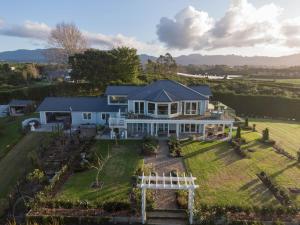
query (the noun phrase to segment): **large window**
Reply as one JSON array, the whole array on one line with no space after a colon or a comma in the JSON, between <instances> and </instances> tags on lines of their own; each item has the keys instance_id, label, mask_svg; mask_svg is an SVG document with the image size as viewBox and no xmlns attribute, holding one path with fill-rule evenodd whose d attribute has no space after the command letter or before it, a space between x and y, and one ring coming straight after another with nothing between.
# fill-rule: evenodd
<instances>
[{"instance_id":1,"label":"large window","mask_svg":"<svg viewBox=\"0 0 300 225\"><path fill-rule=\"evenodd\" d=\"M151 114L155 114L155 104L153 103L148 103L148 113Z\"/></svg>"},{"instance_id":2,"label":"large window","mask_svg":"<svg viewBox=\"0 0 300 225\"><path fill-rule=\"evenodd\" d=\"M92 114L91 112L84 112L83 115L83 119L86 120L91 120Z\"/></svg>"},{"instance_id":3,"label":"large window","mask_svg":"<svg viewBox=\"0 0 300 225\"><path fill-rule=\"evenodd\" d=\"M171 106L171 114L175 114L178 113L178 103L172 103Z\"/></svg>"},{"instance_id":4,"label":"large window","mask_svg":"<svg viewBox=\"0 0 300 225\"><path fill-rule=\"evenodd\" d=\"M186 102L185 105L185 114L189 115L193 115L197 114L197 102Z\"/></svg>"},{"instance_id":5,"label":"large window","mask_svg":"<svg viewBox=\"0 0 300 225\"><path fill-rule=\"evenodd\" d=\"M127 97L125 96L109 96L109 102L112 104L127 104Z\"/></svg>"},{"instance_id":6,"label":"large window","mask_svg":"<svg viewBox=\"0 0 300 225\"><path fill-rule=\"evenodd\" d=\"M144 114L144 102L140 102L138 101L136 102L135 103L135 113L138 114Z\"/></svg>"},{"instance_id":7,"label":"large window","mask_svg":"<svg viewBox=\"0 0 300 225\"><path fill-rule=\"evenodd\" d=\"M181 124L181 132L184 133L196 133L197 131L197 125L195 124Z\"/></svg>"},{"instance_id":8,"label":"large window","mask_svg":"<svg viewBox=\"0 0 300 225\"><path fill-rule=\"evenodd\" d=\"M157 107L157 114L160 115L168 115L168 104L158 104Z\"/></svg>"}]
</instances>

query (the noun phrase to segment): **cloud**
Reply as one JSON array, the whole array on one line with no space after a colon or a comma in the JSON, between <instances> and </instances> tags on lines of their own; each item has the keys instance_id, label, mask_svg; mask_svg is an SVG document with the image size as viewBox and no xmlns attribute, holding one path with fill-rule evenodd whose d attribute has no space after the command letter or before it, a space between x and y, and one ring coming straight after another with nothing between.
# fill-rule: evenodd
<instances>
[{"instance_id":1,"label":"cloud","mask_svg":"<svg viewBox=\"0 0 300 225\"><path fill-rule=\"evenodd\" d=\"M87 31L83 31L83 35L87 38L88 43L93 47L97 47L103 49L110 49L114 47L122 46L126 46L136 48L140 52L146 52L156 54L165 52L165 50L162 46L155 43L147 43L139 41L134 37L129 37L121 34L113 35L107 35L100 33L92 33ZM37 40L40 46L41 41L46 47L48 40L48 38L52 29L53 28L44 23L34 22L30 21L26 21L22 24L18 25L13 25L5 24L3 20L0 19L0 35L9 36L13 37L26 38L35 44Z\"/></svg>"},{"instance_id":2,"label":"cloud","mask_svg":"<svg viewBox=\"0 0 300 225\"><path fill-rule=\"evenodd\" d=\"M20 25L6 25L4 22L3 24L0 28L0 34L3 35L16 37L25 38L30 38L40 40L46 40L51 30L51 27L44 23L41 23L29 21L25 21L24 24Z\"/></svg>"},{"instance_id":3,"label":"cloud","mask_svg":"<svg viewBox=\"0 0 300 225\"><path fill-rule=\"evenodd\" d=\"M252 47L261 45L293 47L300 47L300 19L286 20L281 19L283 9L273 3L264 5L260 7L255 7L246 0L231 0L231 3L224 16L217 20L210 17L208 13L196 9L190 6L184 9L175 15L174 19L162 18L157 26L157 34L160 41L166 44L167 47L176 49L211 50L226 48L245 47Z\"/></svg>"},{"instance_id":4,"label":"cloud","mask_svg":"<svg viewBox=\"0 0 300 225\"><path fill-rule=\"evenodd\" d=\"M180 49L190 48L196 45L204 34L212 28L214 22L212 18L209 17L208 13L201 11L197 11L194 7L190 6L181 11L175 15L175 19L174 20L166 18L165 17L161 18L160 22L157 26L157 33L159 40L167 44L168 47L172 47Z\"/></svg>"}]
</instances>

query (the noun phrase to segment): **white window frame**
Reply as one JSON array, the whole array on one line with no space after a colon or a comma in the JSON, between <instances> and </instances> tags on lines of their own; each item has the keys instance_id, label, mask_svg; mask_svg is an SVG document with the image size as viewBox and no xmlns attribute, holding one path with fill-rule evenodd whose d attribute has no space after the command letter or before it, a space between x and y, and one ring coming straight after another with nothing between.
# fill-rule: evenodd
<instances>
[{"instance_id":1,"label":"white window frame","mask_svg":"<svg viewBox=\"0 0 300 225\"><path fill-rule=\"evenodd\" d=\"M177 102L171 102L169 106L170 107L169 111L170 109L170 115L174 115L179 113L180 111L179 107L180 107L179 103ZM176 104L177 105L177 109L176 113L172 113L172 104Z\"/></svg>"},{"instance_id":2,"label":"white window frame","mask_svg":"<svg viewBox=\"0 0 300 225\"><path fill-rule=\"evenodd\" d=\"M92 112L83 112L82 115L83 120L92 120Z\"/></svg>"},{"instance_id":3,"label":"white window frame","mask_svg":"<svg viewBox=\"0 0 300 225\"><path fill-rule=\"evenodd\" d=\"M184 104L184 115L197 115L198 113L199 105L198 107L199 103L196 101L185 101ZM192 104L195 103L196 103L196 108L195 113L191 113L192 110ZM187 113L187 108L186 106L188 102L190 105L190 110L189 108L190 112L190 113Z\"/></svg>"},{"instance_id":4,"label":"white window frame","mask_svg":"<svg viewBox=\"0 0 300 225\"><path fill-rule=\"evenodd\" d=\"M146 104L147 102L147 113L152 115L156 115L156 110L157 106L155 102L151 102L147 101ZM153 113L149 112L149 103L152 104L154 104L154 112Z\"/></svg>"},{"instance_id":5,"label":"white window frame","mask_svg":"<svg viewBox=\"0 0 300 225\"><path fill-rule=\"evenodd\" d=\"M134 114L139 114L144 115L145 114L145 110L147 108L145 107L146 103L145 101L133 101ZM141 104L142 102L144 106L142 114L141 112ZM138 108L138 112L136 112L136 103L138 103L139 107Z\"/></svg>"}]
</instances>

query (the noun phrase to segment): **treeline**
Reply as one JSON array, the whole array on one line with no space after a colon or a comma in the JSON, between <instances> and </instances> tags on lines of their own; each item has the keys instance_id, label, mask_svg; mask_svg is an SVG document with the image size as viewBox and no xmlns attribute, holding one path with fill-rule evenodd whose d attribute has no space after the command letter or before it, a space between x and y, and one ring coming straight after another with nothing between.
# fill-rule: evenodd
<instances>
[{"instance_id":1,"label":"treeline","mask_svg":"<svg viewBox=\"0 0 300 225\"><path fill-rule=\"evenodd\" d=\"M293 119L300 120L300 99L289 98L276 96L249 95L242 95L231 93L217 92L213 92L213 99L221 102L227 105L235 110L237 114L252 117L267 117L278 118Z\"/></svg>"},{"instance_id":2,"label":"treeline","mask_svg":"<svg viewBox=\"0 0 300 225\"><path fill-rule=\"evenodd\" d=\"M44 86L40 86L24 88L10 91L0 91L0 104L6 104L12 99L28 99L36 101L38 103L42 101L45 97L56 96L87 96L100 95L104 89L104 87L99 86L96 89L93 84L87 83L82 83L78 84L72 83L67 83L63 82L65 83L61 83L50 85Z\"/></svg>"}]
</instances>

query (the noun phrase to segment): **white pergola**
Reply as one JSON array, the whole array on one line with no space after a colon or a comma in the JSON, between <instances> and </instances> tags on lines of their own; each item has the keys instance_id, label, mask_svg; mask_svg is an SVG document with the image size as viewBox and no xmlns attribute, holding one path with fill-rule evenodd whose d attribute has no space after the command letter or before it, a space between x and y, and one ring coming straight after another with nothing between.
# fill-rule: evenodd
<instances>
[{"instance_id":1,"label":"white pergola","mask_svg":"<svg viewBox=\"0 0 300 225\"><path fill-rule=\"evenodd\" d=\"M163 176L157 176L159 175L154 176L148 175L150 176L145 176L144 174L141 176L139 176L140 182L137 186L142 189L142 202L141 207L142 223L145 224L146 222L146 190L148 189L159 190L188 190L188 201L189 219L189 223L193 225L193 217L194 197L194 193L195 189L199 187L199 186L195 184L195 182L196 178L191 175L189 176L185 176L185 174L181 177L178 176L174 177L170 175L171 176L165 176L163 173Z\"/></svg>"}]
</instances>

